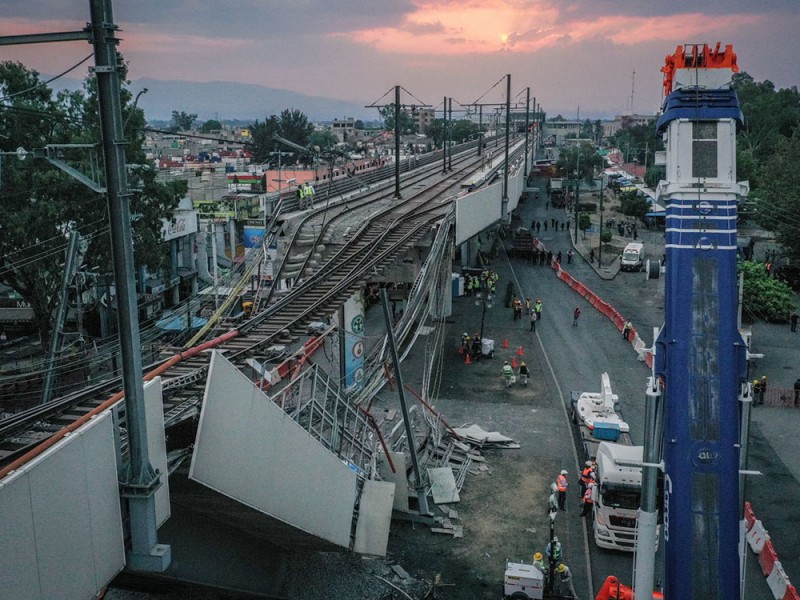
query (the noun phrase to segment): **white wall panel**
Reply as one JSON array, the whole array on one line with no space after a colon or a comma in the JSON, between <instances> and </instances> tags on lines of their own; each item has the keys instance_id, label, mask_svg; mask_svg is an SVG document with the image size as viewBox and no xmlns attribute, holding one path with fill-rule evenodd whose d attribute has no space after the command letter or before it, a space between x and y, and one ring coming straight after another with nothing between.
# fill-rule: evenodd
<instances>
[{"instance_id":1,"label":"white wall panel","mask_svg":"<svg viewBox=\"0 0 800 600\"><path fill-rule=\"evenodd\" d=\"M0 507L3 514L0 537L0 595L11 598L52 599L62 600L91 598L124 567L124 550L111 415L106 411L0 482Z\"/></svg>"},{"instance_id":2,"label":"white wall panel","mask_svg":"<svg viewBox=\"0 0 800 600\"><path fill-rule=\"evenodd\" d=\"M270 400L220 354L215 352L212 358L189 477L223 494L304 531L343 547L349 547L352 516L355 500L356 475L333 454L320 444Z\"/></svg>"},{"instance_id":3,"label":"white wall panel","mask_svg":"<svg viewBox=\"0 0 800 600\"><path fill-rule=\"evenodd\" d=\"M162 381L160 376L144 384L145 414L148 443L148 452L151 466L161 472L161 485L155 493L156 524L158 528L169 518L171 509L170 505L168 471L163 411L162 388Z\"/></svg>"},{"instance_id":4,"label":"white wall panel","mask_svg":"<svg viewBox=\"0 0 800 600\"><path fill-rule=\"evenodd\" d=\"M42 599L37 564L33 517L28 479L25 473L19 471L6 477L0 484L0 559L0 588L4 597L7 593L8 598L28 598L35 600Z\"/></svg>"}]
</instances>

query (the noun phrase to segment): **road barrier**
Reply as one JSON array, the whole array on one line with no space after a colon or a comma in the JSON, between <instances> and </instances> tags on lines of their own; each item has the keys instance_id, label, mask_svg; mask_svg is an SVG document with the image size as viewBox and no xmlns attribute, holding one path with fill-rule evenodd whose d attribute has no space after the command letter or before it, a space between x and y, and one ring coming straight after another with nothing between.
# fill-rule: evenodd
<instances>
[{"instance_id":1,"label":"road barrier","mask_svg":"<svg viewBox=\"0 0 800 600\"><path fill-rule=\"evenodd\" d=\"M757 519L749 502L745 502L744 518L747 532L746 539L753 553L757 555L759 565L773 596L777 600L800 600L800 595L784 570L768 533L761 521Z\"/></svg>"}]
</instances>

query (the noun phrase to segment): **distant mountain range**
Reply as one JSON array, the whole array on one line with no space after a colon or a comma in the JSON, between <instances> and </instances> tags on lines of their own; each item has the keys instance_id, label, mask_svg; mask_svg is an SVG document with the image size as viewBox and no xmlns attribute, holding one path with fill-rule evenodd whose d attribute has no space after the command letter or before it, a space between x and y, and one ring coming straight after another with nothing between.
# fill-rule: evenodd
<instances>
[{"instance_id":1,"label":"distant mountain range","mask_svg":"<svg viewBox=\"0 0 800 600\"><path fill-rule=\"evenodd\" d=\"M273 114L278 115L283 109L298 109L308 116L311 121L329 121L351 117L364 120L375 120L379 118L377 111L353 102L318 96L309 96L282 89L272 88L256 84L246 84L220 81L204 83L174 80L139 79L131 82L130 89L134 95L146 87L149 91L140 97L138 106L144 110L147 121L170 120L173 110L197 115L200 122L211 119L224 120L261 121ZM80 89L81 82L61 79L53 82L50 86L54 89Z\"/></svg>"}]
</instances>

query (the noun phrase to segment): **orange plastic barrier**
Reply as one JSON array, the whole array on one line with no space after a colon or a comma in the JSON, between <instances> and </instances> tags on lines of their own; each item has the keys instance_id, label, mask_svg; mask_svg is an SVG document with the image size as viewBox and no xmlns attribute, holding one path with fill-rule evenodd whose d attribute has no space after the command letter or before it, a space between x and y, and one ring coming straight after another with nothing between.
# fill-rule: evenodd
<instances>
[{"instance_id":1,"label":"orange plastic barrier","mask_svg":"<svg viewBox=\"0 0 800 600\"><path fill-rule=\"evenodd\" d=\"M772 540L767 540L758 556L758 561L762 571L762 574L766 577L772 572L774 565L778 560L777 554L771 541Z\"/></svg>"},{"instance_id":2,"label":"orange plastic barrier","mask_svg":"<svg viewBox=\"0 0 800 600\"><path fill-rule=\"evenodd\" d=\"M749 501L748 500L745 504L744 514L744 518L746 522L746 528L748 532L751 529L756 520L754 512Z\"/></svg>"},{"instance_id":3,"label":"orange plastic barrier","mask_svg":"<svg viewBox=\"0 0 800 600\"><path fill-rule=\"evenodd\" d=\"M797 590L792 584L788 584L786 592L781 600L800 600L800 594Z\"/></svg>"}]
</instances>

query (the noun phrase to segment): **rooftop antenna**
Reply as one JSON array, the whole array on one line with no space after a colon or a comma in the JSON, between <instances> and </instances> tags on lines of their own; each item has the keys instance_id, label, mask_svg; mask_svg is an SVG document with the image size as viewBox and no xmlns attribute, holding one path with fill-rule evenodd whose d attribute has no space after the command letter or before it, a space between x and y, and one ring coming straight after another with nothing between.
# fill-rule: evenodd
<instances>
[{"instance_id":1,"label":"rooftop antenna","mask_svg":"<svg viewBox=\"0 0 800 600\"><path fill-rule=\"evenodd\" d=\"M634 102L635 80L635 68L632 72L632 83L631 87L630 108L630 112L633 116L634 112Z\"/></svg>"}]
</instances>

